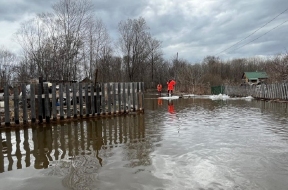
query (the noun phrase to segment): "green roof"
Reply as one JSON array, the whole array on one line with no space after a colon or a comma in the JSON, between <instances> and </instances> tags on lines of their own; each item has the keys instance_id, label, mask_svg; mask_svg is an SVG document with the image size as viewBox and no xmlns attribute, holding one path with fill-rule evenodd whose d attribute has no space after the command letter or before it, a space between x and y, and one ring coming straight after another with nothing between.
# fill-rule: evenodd
<instances>
[{"instance_id":1,"label":"green roof","mask_svg":"<svg viewBox=\"0 0 288 190\"><path fill-rule=\"evenodd\" d=\"M252 79L267 78L268 78L268 76L266 72L244 72L242 77L243 79L245 75L247 77L245 78Z\"/></svg>"}]
</instances>

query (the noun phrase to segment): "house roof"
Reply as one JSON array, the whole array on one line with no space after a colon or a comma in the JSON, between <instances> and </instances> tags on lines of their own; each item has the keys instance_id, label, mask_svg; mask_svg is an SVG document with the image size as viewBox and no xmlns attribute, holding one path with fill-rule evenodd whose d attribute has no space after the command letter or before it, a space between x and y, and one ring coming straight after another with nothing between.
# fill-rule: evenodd
<instances>
[{"instance_id":1,"label":"house roof","mask_svg":"<svg viewBox=\"0 0 288 190\"><path fill-rule=\"evenodd\" d=\"M243 79L245 75L247 77L245 78L251 79L268 78L268 76L266 72L244 72L242 76Z\"/></svg>"}]
</instances>

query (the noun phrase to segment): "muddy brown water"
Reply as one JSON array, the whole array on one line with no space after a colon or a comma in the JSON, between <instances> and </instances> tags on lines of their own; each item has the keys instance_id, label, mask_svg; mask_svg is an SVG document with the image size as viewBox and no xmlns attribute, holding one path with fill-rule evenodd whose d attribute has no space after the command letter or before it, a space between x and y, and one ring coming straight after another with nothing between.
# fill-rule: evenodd
<instances>
[{"instance_id":1,"label":"muddy brown water","mask_svg":"<svg viewBox=\"0 0 288 190\"><path fill-rule=\"evenodd\" d=\"M2 143L0 147L0 189L18 190L73 189L145 189L149 190L174 189L219 190L250 189L285 190L288 186L288 109L286 103L280 103L241 99L213 100L206 96L175 99L170 101L159 99L153 94L145 94L145 114L140 114L73 122L50 126L1 131Z\"/></svg>"}]
</instances>

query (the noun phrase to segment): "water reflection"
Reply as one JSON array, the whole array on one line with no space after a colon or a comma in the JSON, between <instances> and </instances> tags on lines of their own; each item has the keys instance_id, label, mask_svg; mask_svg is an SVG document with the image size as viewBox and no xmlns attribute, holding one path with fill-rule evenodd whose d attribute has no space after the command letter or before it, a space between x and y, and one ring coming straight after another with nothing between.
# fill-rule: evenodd
<instances>
[{"instance_id":1,"label":"water reflection","mask_svg":"<svg viewBox=\"0 0 288 190\"><path fill-rule=\"evenodd\" d=\"M168 100L168 112L172 114L175 114L176 113L174 107L173 101L172 100Z\"/></svg>"},{"instance_id":2,"label":"water reflection","mask_svg":"<svg viewBox=\"0 0 288 190\"><path fill-rule=\"evenodd\" d=\"M63 184L68 187L74 187L78 188L86 186L98 176L97 171L106 163L106 159L113 154L113 149L118 148L123 149L124 160L127 160L126 167L133 167L141 165L147 165L151 164L149 156L149 151L151 151L151 145L149 141L145 141L145 128L143 115L129 115L122 117L90 120L82 122L72 122L68 124L61 124L53 126L43 126L12 130L8 129L1 131L0 160L0 173L8 171L32 166L36 169L43 169L48 168L47 175L63 176Z\"/></svg>"}]
</instances>

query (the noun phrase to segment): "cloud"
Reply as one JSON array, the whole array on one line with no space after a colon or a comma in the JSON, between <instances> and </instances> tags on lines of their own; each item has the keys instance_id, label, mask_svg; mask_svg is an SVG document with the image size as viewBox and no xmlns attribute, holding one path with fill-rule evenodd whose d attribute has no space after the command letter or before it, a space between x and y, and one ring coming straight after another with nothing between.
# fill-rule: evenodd
<instances>
[{"instance_id":1,"label":"cloud","mask_svg":"<svg viewBox=\"0 0 288 190\"><path fill-rule=\"evenodd\" d=\"M288 22L280 26L288 17L288 11L285 12L258 31L252 35L251 34L282 12L288 7L286 0L252 0L231 1L223 0L187 0L183 1L163 0L121 0L123 1L113 0L108 1L100 0L94 0L96 16L102 19L114 41L118 40L118 23L124 20L142 17L146 20L147 24L150 28L150 33L156 38L161 41L164 55L167 60L179 53L179 58L186 59L192 63L202 61L205 56L212 55L220 56L221 59L226 59L264 55L270 56L286 51L287 33ZM9 38L21 21L35 14L52 10L51 5L58 1L56 0L51 1L41 0L13 0L13 3L9 1L0 0L1 5L0 10L0 18L1 36L6 39L0 38L0 45L9 45Z\"/></svg>"}]
</instances>

